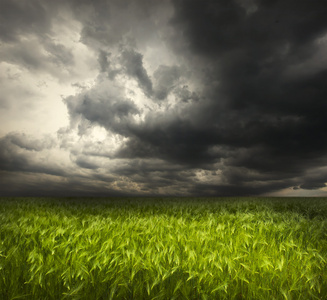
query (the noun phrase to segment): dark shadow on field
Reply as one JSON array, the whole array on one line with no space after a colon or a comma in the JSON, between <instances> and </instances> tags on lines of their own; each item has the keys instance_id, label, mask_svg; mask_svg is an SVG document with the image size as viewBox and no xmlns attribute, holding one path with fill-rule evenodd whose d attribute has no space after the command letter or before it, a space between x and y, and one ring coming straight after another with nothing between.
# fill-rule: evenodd
<instances>
[{"instance_id":1,"label":"dark shadow on field","mask_svg":"<svg viewBox=\"0 0 327 300\"><path fill-rule=\"evenodd\" d=\"M327 219L327 198L321 197L299 197L293 198L287 197L283 198L275 197L198 197L137 197L117 197L105 198L99 197L95 198L85 197L47 198L42 197L36 198L9 197L7 198L0 198L0 206L12 206L21 205L34 206L34 209L59 208L65 209L72 214L81 210L90 215L104 214L106 210L112 210L126 212L138 211L143 216L167 214L168 212L172 216L183 216L184 213L188 215L193 212L199 215L204 215L224 212L232 214L243 213L253 213L266 211L270 211L280 213L295 213L309 219Z\"/></svg>"}]
</instances>

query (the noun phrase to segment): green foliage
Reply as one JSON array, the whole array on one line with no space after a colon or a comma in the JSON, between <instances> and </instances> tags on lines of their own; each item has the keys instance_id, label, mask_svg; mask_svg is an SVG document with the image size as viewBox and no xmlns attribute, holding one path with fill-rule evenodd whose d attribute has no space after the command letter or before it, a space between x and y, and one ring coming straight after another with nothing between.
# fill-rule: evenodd
<instances>
[{"instance_id":1,"label":"green foliage","mask_svg":"<svg viewBox=\"0 0 327 300\"><path fill-rule=\"evenodd\" d=\"M327 299L327 199L321 198L282 199L278 198L258 198L158 199L30 199L0 199L0 299L154 299Z\"/></svg>"}]
</instances>

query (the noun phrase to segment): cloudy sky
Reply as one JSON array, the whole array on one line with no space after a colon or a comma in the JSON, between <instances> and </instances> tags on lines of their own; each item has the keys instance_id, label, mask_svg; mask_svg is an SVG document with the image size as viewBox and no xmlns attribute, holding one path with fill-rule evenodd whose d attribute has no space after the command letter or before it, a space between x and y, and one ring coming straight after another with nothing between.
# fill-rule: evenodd
<instances>
[{"instance_id":1,"label":"cloudy sky","mask_svg":"<svg viewBox=\"0 0 327 300\"><path fill-rule=\"evenodd\" d=\"M327 6L324 0L220 0L216 1L168 0L2 0L0 14L0 196L122 196L126 195L173 196L327 196Z\"/></svg>"}]
</instances>

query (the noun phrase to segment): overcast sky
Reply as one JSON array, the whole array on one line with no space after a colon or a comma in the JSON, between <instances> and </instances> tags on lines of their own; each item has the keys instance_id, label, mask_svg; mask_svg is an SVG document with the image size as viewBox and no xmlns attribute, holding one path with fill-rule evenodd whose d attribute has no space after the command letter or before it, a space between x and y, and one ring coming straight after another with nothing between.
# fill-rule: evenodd
<instances>
[{"instance_id":1,"label":"overcast sky","mask_svg":"<svg viewBox=\"0 0 327 300\"><path fill-rule=\"evenodd\" d=\"M0 0L0 196L122 196L126 195L149 196L327 196L327 6L325 0L220 0L216 1L168 0Z\"/></svg>"}]
</instances>

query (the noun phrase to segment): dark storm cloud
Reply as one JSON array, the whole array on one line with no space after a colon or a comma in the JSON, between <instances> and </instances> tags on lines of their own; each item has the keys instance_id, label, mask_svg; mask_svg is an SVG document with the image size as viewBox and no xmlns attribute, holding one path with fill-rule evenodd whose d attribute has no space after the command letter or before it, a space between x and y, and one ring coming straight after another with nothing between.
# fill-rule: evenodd
<instances>
[{"instance_id":1,"label":"dark storm cloud","mask_svg":"<svg viewBox=\"0 0 327 300\"><path fill-rule=\"evenodd\" d=\"M39 152L45 149L51 149L54 145L54 141L50 139L34 140L24 135L18 134L8 134L0 139L0 170L15 172L45 173L44 174L63 176L67 173L62 169L54 165L51 165L38 162L35 159L35 152Z\"/></svg>"},{"instance_id":2,"label":"dark storm cloud","mask_svg":"<svg viewBox=\"0 0 327 300\"><path fill-rule=\"evenodd\" d=\"M80 41L97 55L100 73L92 88L84 87L81 93L64 98L71 120L71 130L76 124L80 135L86 135L89 127L100 125L109 132L125 137L122 146L113 154L100 155L98 149L87 157L81 150L68 150L72 143L68 141L62 143L62 147L73 153L73 162L84 172L95 172L88 179L111 182L113 178L96 172L101 166L89 158L98 155L117 162L108 172L114 177L124 176L141 187L141 191L171 193L190 195L258 195L289 188L310 190L324 188L327 181L326 172L321 168L327 164L327 61L322 59L327 48L327 41L320 38L327 34L327 5L322 1L240 0L198 1L181 0L165 1L100 1L56 1L4 1L0 16L1 27L0 36L4 46L0 53L2 59L35 70L49 69L45 61L61 68L74 65L75 59L71 50L63 44L47 37L52 29L52 22L58 12L67 9L81 25ZM38 172L55 175L63 175L59 171L43 170L32 164L31 153L38 152L46 146L20 137L8 136L1 139L0 168L7 171ZM144 94L144 98L155 106L141 110L137 97L126 96L124 82L127 78L135 82ZM161 41L167 57L174 57L170 63L158 61L154 67L147 65L154 60L152 52ZM98 186L77 180L73 183L74 191L79 191L84 183L89 192L95 191ZM205 172L204 183L199 178L200 171ZM175 96L176 105L167 104ZM128 185L127 181L116 183L123 187ZM105 194L105 189L98 191Z\"/></svg>"},{"instance_id":3,"label":"dark storm cloud","mask_svg":"<svg viewBox=\"0 0 327 300\"><path fill-rule=\"evenodd\" d=\"M299 188L311 190L318 189L325 187L326 187L326 184L323 182L309 182L305 183L299 186L301 187Z\"/></svg>"},{"instance_id":4,"label":"dark storm cloud","mask_svg":"<svg viewBox=\"0 0 327 300\"><path fill-rule=\"evenodd\" d=\"M313 190L319 189L325 187L326 187L327 177L327 168L323 167L313 172L309 172L299 181L297 186L302 189ZM327 164L326 160L320 165L324 166Z\"/></svg>"},{"instance_id":5,"label":"dark storm cloud","mask_svg":"<svg viewBox=\"0 0 327 300\"><path fill-rule=\"evenodd\" d=\"M130 139L117 155L123 157L157 157L186 166L190 168L200 166L205 169L224 158L223 177L228 185L213 189L213 193L221 191L226 194L234 192L258 194L288 187L296 184L296 177L305 177L306 170L318 167L326 162L325 155L327 148L327 102L327 66L314 69L306 74L305 70L298 74L291 72L292 68L315 57L320 50L316 40L327 33L326 6L320 1L313 2L281 1L256 1L251 5L241 5L237 2L229 1L174 1L175 13L172 23L175 30L175 39L184 38L187 49L177 48L181 56L183 50L191 65L196 69L196 63L192 65L192 56L202 57L211 65L197 74L204 73L206 79L202 105L190 107L171 117L163 117L159 116L146 118L143 125L134 129ZM157 88L158 98L165 98L175 78L163 75L161 80L163 88ZM215 146L222 146L229 150L222 153L211 153L209 149ZM190 93L179 89L175 93L185 100L191 98ZM266 181L267 185L255 186L255 181ZM312 187L323 187L322 182L312 183ZM245 182L252 182L252 186L242 187ZM214 81L218 82L218 87L209 84ZM306 188L311 186L307 183L300 186ZM278 185L270 182L279 179ZM256 176L248 176L252 172Z\"/></svg>"},{"instance_id":6,"label":"dark storm cloud","mask_svg":"<svg viewBox=\"0 0 327 300\"><path fill-rule=\"evenodd\" d=\"M293 0L287 1L253 1L258 8L252 13L248 14L245 8L236 1L221 0L219 1L195 1L178 0L174 1L176 12L173 23L181 28L191 44L192 50L203 55L210 56L218 58L221 54L228 54L229 51L238 51L239 54L245 53L249 55L255 54L259 57L249 56L248 64L253 64L257 61L272 54L277 56L281 54L284 45L289 43L292 51L305 50L308 43L326 32L326 18L325 20L326 7L322 1L297 1ZM296 55L305 55L301 52Z\"/></svg>"},{"instance_id":7,"label":"dark storm cloud","mask_svg":"<svg viewBox=\"0 0 327 300\"><path fill-rule=\"evenodd\" d=\"M185 188L191 188L192 177L194 177L194 173L185 169L184 165L168 164L166 160L151 159L153 160L145 159L134 159L116 167L111 170L113 175L120 176L125 176L131 179L132 181L141 185L143 191L148 192L150 191L155 194L160 194L158 189L162 188L173 191L172 194L176 193L180 195L185 193Z\"/></svg>"},{"instance_id":8,"label":"dark storm cloud","mask_svg":"<svg viewBox=\"0 0 327 300\"><path fill-rule=\"evenodd\" d=\"M327 148L326 138L327 126L326 120L327 74L326 69L307 76L286 76L288 68L314 56L318 50L315 40L327 32L327 22L325 17L327 8L322 2L256 1L257 10L250 14L235 2L229 1L175 1L176 13L173 21L177 29L183 32L193 53L204 57L212 63L211 68L207 70L208 78L218 80L220 86L217 90L208 88L206 96L210 99L211 104L200 109L197 114L192 114L196 121L206 115L207 125L201 130L199 126L195 129L180 122L172 126L163 127L162 139L160 145L164 145L165 136L170 138L176 132L180 133L180 143L166 143L170 145L178 145L176 151L172 151L171 157L180 151L180 157L193 157L203 161L211 159L204 149L215 144L231 147L236 155L231 151L226 163L260 172L257 179L268 180L266 173L270 173L270 179L281 178L286 179L279 184L280 188L288 186L287 178L294 176L301 176L307 168L316 167L325 162L324 158ZM236 182L231 175L227 176L229 183L236 186L248 179L245 171L240 173ZM275 189L272 184L256 189L258 193ZM154 134L148 133L147 140L155 139L158 132L152 129ZM192 136L193 140L183 138L188 135Z\"/></svg>"},{"instance_id":9,"label":"dark storm cloud","mask_svg":"<svg viewBox=\"0 0 327 300\"><path fill-rule=\"evenodd\" d=\"M233 196L239 196L237 197L247 196L260 195L265 193L268 191L270 192L277 191L286 187L290 186L293 182L283 181L278 182L272 182L268 181L263 184L259 184L253 183L249 185L238 185L228 184L224 185L216 184L195 184L191 186L189 191L191 195L200 196L204 194L208 196L218 196L216 195L228 197Z\"/></svg>"},{"instance_id":10,"label":"dark storm cloud","mask_svg":"<svg viewBox=\"0 0 327 300\"><path fill-rule=\"evenodd\" d=\"M19 172L14 173L12 172L0 171L0 189L2 197L78 197L121 197L132 196L132 194L124 191L119 191L95 184L92 180L87 180L79 178L65 178L49 175L42 174L41 176L38 174L23 173Z\"/></svg>"},{"instance_id":11,"label":"dark storm cloud","mask_svg":"<svg viewBox=\"0 0 327 300\"><path fill-rule=\"evenodd\" d=\"M172 120L163 116L157 115L157 119L148 118L142 126L131 128L130 139L122 149L117 153L118 157L132 158L135 157L148 158L155 157L179 164L191 167L203 167L210 168L212 163L219 159L220 157L211 156L207 151L213 137L207 132L193 128L190 122L181 118L176 117Z\"/></svg>"}]
</instances>

